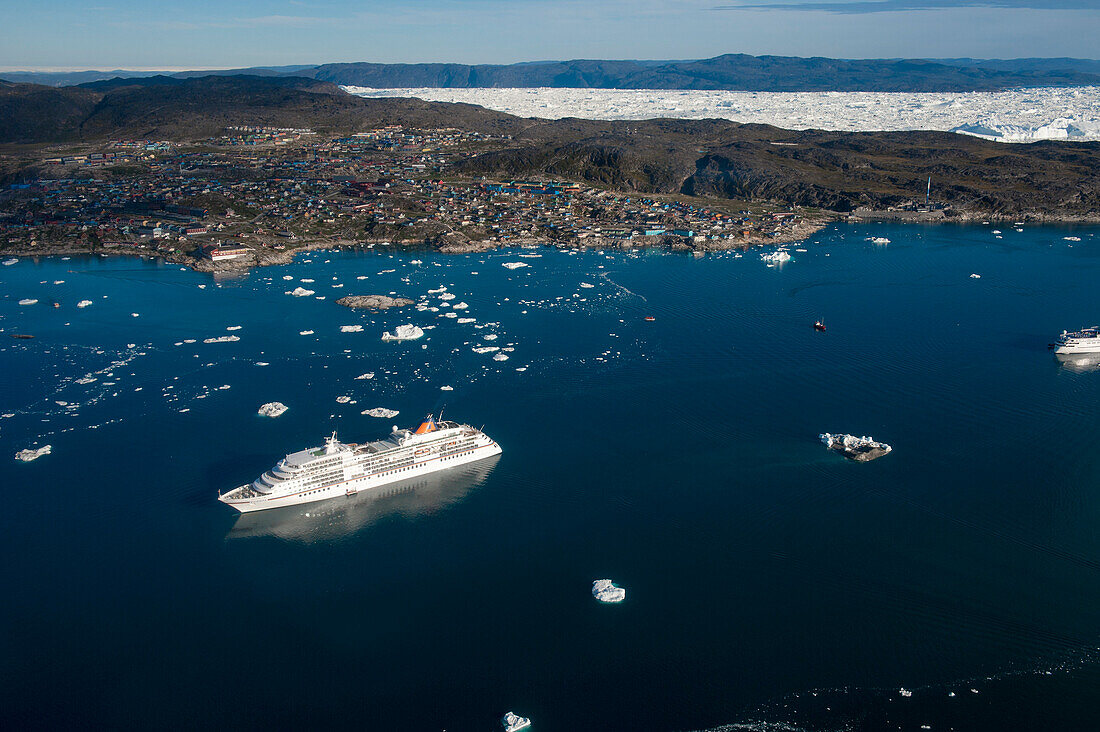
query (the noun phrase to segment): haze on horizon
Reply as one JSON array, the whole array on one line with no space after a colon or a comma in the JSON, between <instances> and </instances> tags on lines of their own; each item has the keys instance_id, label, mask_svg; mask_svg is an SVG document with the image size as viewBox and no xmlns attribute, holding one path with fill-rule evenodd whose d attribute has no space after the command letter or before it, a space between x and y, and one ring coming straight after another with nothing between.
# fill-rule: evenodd
<instances>
[{"instance_id":1,"label":"haze on horizon","mask_svg":"<svg viewBox=\"0 0 1100 732\"><path fill-rule=\"evenodd\" d=\"M94 6L76 6L69 0L40 0L8 15L0 34L0 68L8 70L131 69L205 69L363 61L398 63L436 62L487 63L577 59L696 59L731 53L850 58L947 58L1096 57L1096 39L1100 34L1100 8L1094 0L686 0L673 4L660 0L365 0L226 0L183 3L160 0L105 0Z\"/></svg>"}]
</instances>

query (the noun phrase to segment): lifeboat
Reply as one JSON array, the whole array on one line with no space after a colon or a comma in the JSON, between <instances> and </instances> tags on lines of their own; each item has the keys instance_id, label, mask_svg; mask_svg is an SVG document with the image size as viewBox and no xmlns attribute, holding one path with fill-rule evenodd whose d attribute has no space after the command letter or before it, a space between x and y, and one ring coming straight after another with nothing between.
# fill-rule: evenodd
<instances>
[{"instance_id":1,"label":"lifeboat","mask_svg":"<svg viewBox=\"0 0 1100 732\"><path fill-rule=\"evenodd\" d=\"M652 322L656 320L654 316L645 316L644 320L648 322Z\"/></svg>"}]
</instances>

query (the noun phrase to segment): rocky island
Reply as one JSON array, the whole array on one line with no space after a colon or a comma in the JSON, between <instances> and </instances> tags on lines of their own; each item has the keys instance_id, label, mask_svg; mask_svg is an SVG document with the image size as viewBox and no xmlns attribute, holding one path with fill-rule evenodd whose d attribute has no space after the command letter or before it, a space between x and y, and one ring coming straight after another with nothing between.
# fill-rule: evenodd
<instances>
[{"instance_id":1,"label":"rocky island","mask_svg":"<svg viewBox=\"0 0 1100 732\"><path fill-rule=\"evenodd\" d=\"M868 436L858 437L848 434L838 434L824 433L819 436L823 443L830 449L855 462L868 462L879 458L892 451L892 447L885 443L879 442Z\"/></svg>"},{"instance_id":2,"label":"rocky island","mask_svg":"<svg viewBox=\"0 0 1100 732\"><path fill-rule=\"evenodd\" d=\"M381 295L354 295L339 298L335 302L340 305L354 309L363 309L382 310L403 307L413 304L413 300L406 298Z\"/></svg>"}]
</instances>

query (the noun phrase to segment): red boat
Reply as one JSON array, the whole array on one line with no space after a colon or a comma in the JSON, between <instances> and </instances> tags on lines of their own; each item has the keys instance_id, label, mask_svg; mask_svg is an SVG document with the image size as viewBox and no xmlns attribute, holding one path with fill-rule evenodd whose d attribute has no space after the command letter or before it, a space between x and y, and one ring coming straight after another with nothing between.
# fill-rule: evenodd
<instances>
[{"instance_id":1,"label":"red boat","mask_svg":"<svg viewBox=\"0 0 1100 732\"><path fill-rule=\"evenodd\" d=\"M826 326L822 320L816 320L813 325L814 330L821 332L826 332Z\"/></svg>"},{"instance_id":2,"label":"red boat","mask_svg":"<svg viewBox=\"0 0 1100 732\"><path fill-rule=\"evenodd\" d=\"M654 316L647 316L643 319L648 322L652 322L656 320Z\"/></svg>"}]
</instances>

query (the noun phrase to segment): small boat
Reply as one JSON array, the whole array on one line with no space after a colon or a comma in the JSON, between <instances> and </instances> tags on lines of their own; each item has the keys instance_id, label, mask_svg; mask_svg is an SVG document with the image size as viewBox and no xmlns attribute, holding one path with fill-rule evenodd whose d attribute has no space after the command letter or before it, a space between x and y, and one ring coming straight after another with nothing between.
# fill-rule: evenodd
<instances>
[{"instance_id":1,"label":"small boat","mask_svg":"<svg viewBox=\"0 0 1100 732\"><path fill-rule=\"evenodd\" d=\"M26 334L10 334L10 337L14 339L34 339L35 337L34 335Z\"/></svg>"},{"instance_id":2,"label":"small boat","mask_svg":"<svg viewBox=\"0 0 1100 732\"><path fill-rule=\"evenodd\" d=\"M813 327L815 331L824 332L826 331L826 326L823 321L819 319L814 322Z\"/></svg>"},{"instance_id":3,"label":"small boat","mask_svg":"<svg viewBox=\"0 0 1100 732\"><path fill-rule=\"evenodd\" d=\"M645 316L644 320L648 322L652 322L656 320L654 316Z\"/></svg>"}]
</instances>

